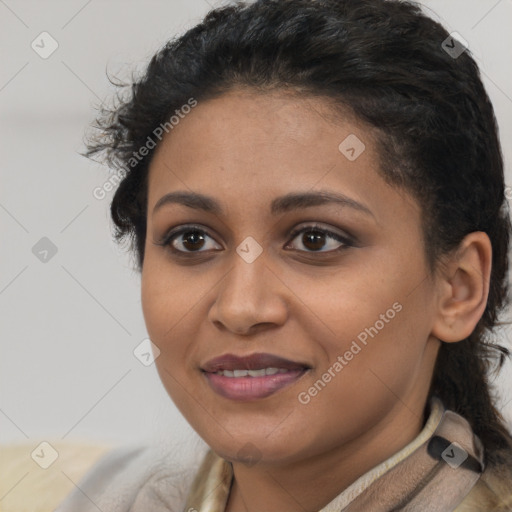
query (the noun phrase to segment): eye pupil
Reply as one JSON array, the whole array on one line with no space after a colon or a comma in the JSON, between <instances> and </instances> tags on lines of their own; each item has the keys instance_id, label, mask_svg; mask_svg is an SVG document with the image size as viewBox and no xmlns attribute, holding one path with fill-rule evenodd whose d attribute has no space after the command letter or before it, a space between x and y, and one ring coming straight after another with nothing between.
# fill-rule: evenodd
<instances>
[{"instance_id":1,"label":"eye pupil","mask_svg":"<svg viewBox=\"0 0 512 512\"><path fill-rule=\"evenodd\" d=\"M318 231L308 231L303 233L303 242L305 246L311 249L315 250L320 249L324 246L325 242L325 234ZM313 247L307 245L309 242Z\"/></svg>"},{"instance_id":2,"label":"eye pupil","mask_svg":"<svg viewBox=\"0 0 512 512\"><path fill-rule=\"evenodd\" d=\"M195 230L193 231L189 231L183 234L183 246L188 250L200 249L204 244L204 237L199 231ZM197 245L198 242L203 242L199 245ZM193 244L190 248L188 244Z\"/></svg>"}]
</instances>

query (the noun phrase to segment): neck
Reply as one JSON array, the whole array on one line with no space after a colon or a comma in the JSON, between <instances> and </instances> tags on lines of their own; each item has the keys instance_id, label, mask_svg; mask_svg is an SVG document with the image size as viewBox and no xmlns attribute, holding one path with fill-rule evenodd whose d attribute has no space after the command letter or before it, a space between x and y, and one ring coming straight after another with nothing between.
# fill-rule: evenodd
<instances>
[{"instance_id":1,"label":"neck","mask_svg":"<svg viewBox=\"0 0 512 512\"><path fill-rule=\"evenodd\" d=\"M329 503L358 478L380 463L387 459L411 442L420 432L424 424L424 409L412 411L401 402L397 402L396 406L376 425L348 443L320 454L285 465L266 464L260 463L252 467L233 461L233 483L225 512L257 512L263 510L267 512L316 512Z\"/></svg>"}]
</instances>

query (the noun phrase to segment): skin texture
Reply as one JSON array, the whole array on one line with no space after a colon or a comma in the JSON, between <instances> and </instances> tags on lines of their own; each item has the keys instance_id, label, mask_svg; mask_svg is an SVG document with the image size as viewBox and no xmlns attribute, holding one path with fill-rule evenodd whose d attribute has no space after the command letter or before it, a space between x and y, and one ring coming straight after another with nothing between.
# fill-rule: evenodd
<instances>
[{"instance_id":1,"label":"skin texture","mask_svg":"<svg viewBox=\"0 0 512 512\"><path fill-rule=\"evenodd\" d=\"M142 270L142 307L149 335L161 352L155 363L167 392L191 425L216 453L233 463L235 480L226 511L315 511L324 506L361 475L409 443L422 429L430 381L440 341L457 342L473 330L485 307L491 252L489 240L484 233L469 234L458 252L430 276L425 258L419 204L402 190L389 186L378 172L379 162L371 129L349 117L333 121L326 98L300 98L284 91L260 94L246 90L234 90L218 98L199 103L160 143L150 165L145 259ZM264 352L309 364L312 368L295 383L263 399L241 403L220 396L212 390L198 367L214 357L231 352L240 356ZM271 216L270 201L285 194L322 190L340 193L368 207L370 214L338 204L317 205ZM348 349L361 332L374 325L397 302L402 307L355 356L306 405L298 400ZM218 215L176 204L166 204L153 214L154 206L163 195L178 190L199 192L215 198L226 212ZM176 257L169 248L157 244L173 227L196 223L204 230L204 245L183 244L186 236L178 235L172 244L185 255ZM301 234L291 236L292 229L316 224L320 228L352 236L354 245L347 246L325 235L317 247ZM352 162L337 147L351 133L365 143L365 150ZM254 262L248 264L235 250L250 235L264 250ZM257 461L249 462L244 454L249 451Z\"/></svg>"}]
</instances>

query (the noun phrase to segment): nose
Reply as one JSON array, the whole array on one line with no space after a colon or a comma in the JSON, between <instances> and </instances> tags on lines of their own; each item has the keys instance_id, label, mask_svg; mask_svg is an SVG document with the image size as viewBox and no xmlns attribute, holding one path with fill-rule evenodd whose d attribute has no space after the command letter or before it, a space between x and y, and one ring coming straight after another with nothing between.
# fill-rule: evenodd
<instances>
[{"instance_id":1,"label":"nose","mask_svg":"<svg viewBox=\"0 0 512 512\"><path fill-rule=\"evenodd\" d=\"M264 253L259 256L255 261L248 263L235 252L233 258L233 265L219 284L216 290L217 294L208 315L209 320L219 329L230 331L239 335L251 335L261 330L283 325L286 320L288 313L286 298L286 287L283 283L266 263Z\"/></svg>"}]
</instances>

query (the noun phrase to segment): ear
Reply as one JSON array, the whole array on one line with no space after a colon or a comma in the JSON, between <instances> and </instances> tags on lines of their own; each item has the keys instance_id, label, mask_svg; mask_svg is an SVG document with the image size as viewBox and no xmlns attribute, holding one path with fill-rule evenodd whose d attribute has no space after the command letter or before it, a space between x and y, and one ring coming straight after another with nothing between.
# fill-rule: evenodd
<instances>
[{"instance_id":1,"label":"ear","mask_svg":"<svg viewBox=\"0 0 512 512\"><path fill-rule=\"evenodd\" d=\"M467 338L473 331L484 312L489 292L489 286L492 261L492 245L486 233L482 232L472 232L465 237L457 249L442 264L436 281L437 293L437 313L431 333L442 342L456 342Z\"/></svg>"}]
</instances>

